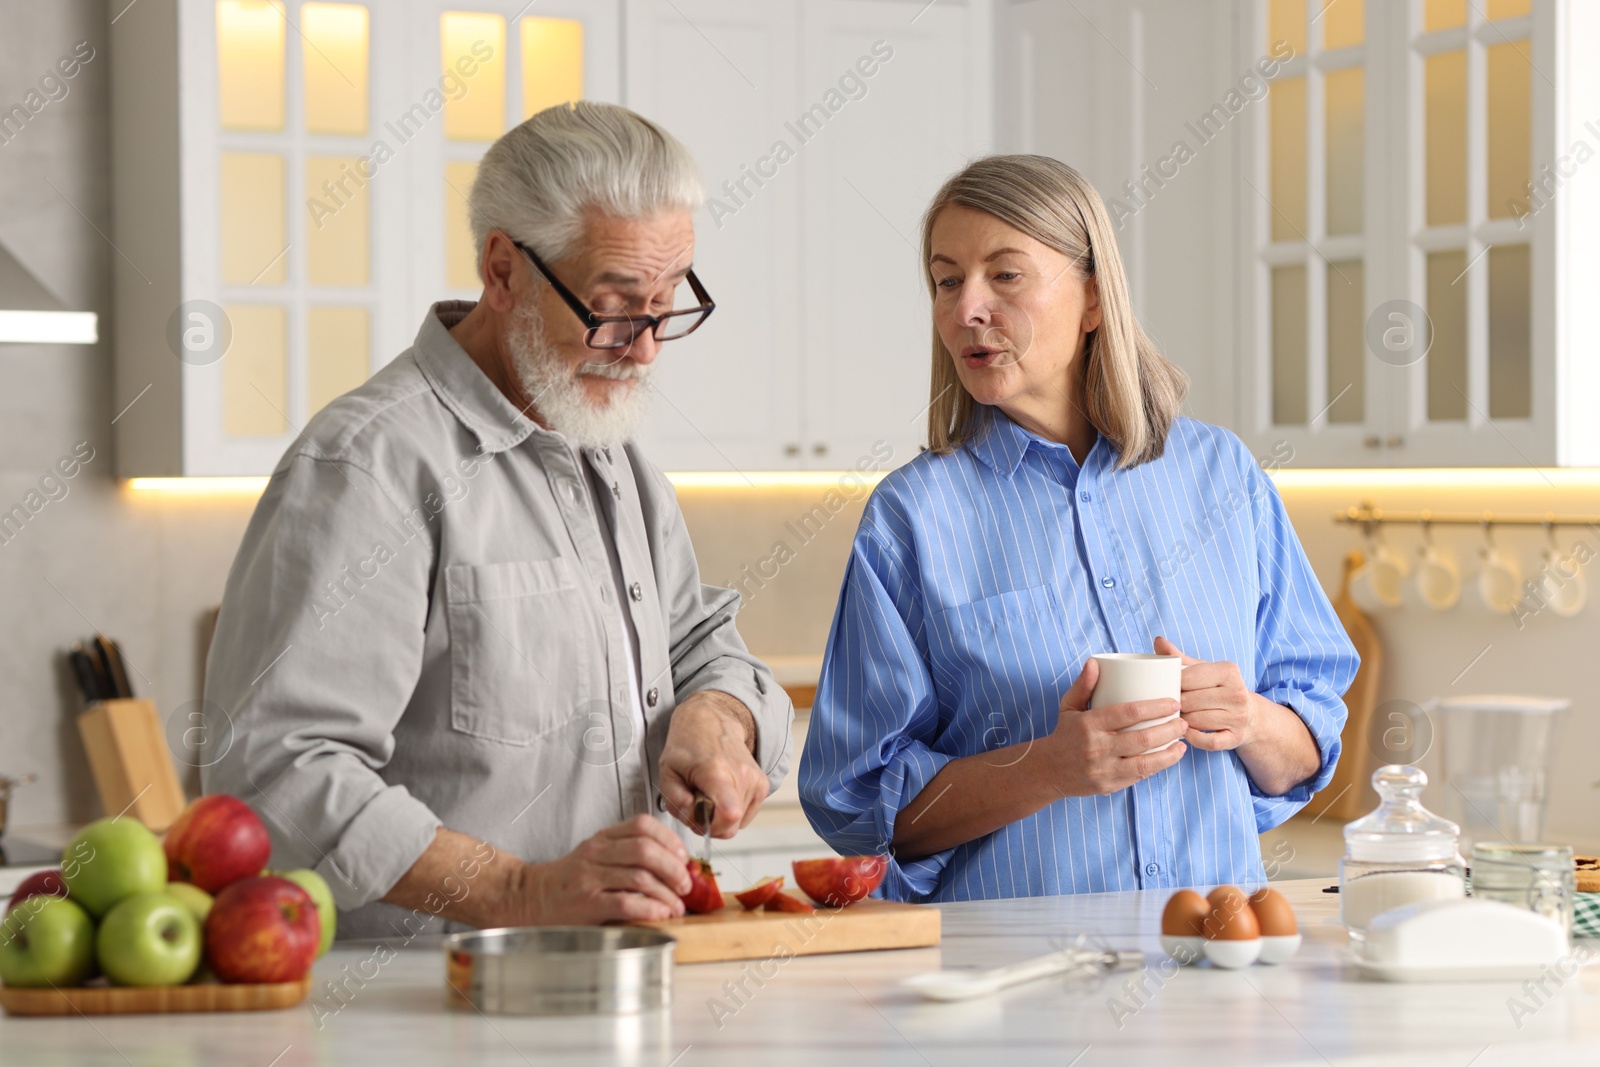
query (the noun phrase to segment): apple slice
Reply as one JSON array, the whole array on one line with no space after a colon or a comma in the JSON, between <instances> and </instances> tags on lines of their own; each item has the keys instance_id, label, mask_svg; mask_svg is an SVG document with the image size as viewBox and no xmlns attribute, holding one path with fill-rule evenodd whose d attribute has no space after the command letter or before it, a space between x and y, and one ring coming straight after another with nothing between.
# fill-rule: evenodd
<instances>
[{"instance_id":1,"label":"apple slice","mask_svg":"<svg viewBox=\"0 0 1600 1067\"><path fill-rule=\"evenodd\" d=\"M780 876L764 878L745 890L734 894L735 898L744 908L752 910L760 907L778 894L782 887L784 879Z\"/></svg>"},{"instance_id":2,"label":"apple slice","mask_svg":"<svg viewBox=\"0 0 1600 1067\"><path fill-rule=\"evenodd\" d=\"M816 902L836 907L847 905L866 898L882 883L887 871L887 861L883 856L874 855L795 861L792 866L797 886Z\"/></svg>"},{"instance_id":3,"label":"apple slice","mask_svg":"<svg viewBox=\"0 0 1600 1067\"><path fill-rule=\"evenodd\" d=\"M725 901L716 881L714 873L709 864L700 859L690 859L687 866L691 877L691 889L682 897L686 912L693 914L705 914L719 910L724 907Z\"/></svg>"},{"instance_id":4,"label":"apple slice","mask_svg":"<svg viewBox=\"0 0 1600 1067\"><path fill-rule=\"evenodd\" d=\"M815 907L786 892L778 891L764 905L764 910L771 912L783 912L809 914L816 912Z\"/></svg>"}]
</instances>

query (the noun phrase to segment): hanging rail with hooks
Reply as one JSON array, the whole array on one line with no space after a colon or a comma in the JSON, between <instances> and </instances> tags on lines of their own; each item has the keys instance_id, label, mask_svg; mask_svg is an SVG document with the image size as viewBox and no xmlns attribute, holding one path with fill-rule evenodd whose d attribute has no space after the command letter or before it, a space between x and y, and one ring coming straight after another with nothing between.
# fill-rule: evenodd
<instances>
[{"instance_id":1,"label":"hanging rail with hooks","mask_svg":"<svg viewBox=\"0 0 1600 1067\"><path fill-rule=\"evenodd\" d=\"M1371 529L1383 525L1466 525L1483 527L1504 526L1531 526L1551 528L1558 526L1600 526L1600 515L1564 515L1552 512L1539 515L1531 514L1501 513L1486 511L1476 513L1419 511L1390 511L1365 502L1334 513L1334 522L1358 525Z\"/></svg>"}]
</instances>

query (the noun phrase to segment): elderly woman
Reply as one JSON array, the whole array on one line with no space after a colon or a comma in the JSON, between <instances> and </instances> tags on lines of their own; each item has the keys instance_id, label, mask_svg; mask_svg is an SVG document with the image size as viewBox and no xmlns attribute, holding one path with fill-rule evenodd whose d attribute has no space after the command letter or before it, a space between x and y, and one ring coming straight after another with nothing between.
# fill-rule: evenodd
<instances>
[{"instance_id":1,"label":"elderly woman","mask_svg":"<svg viewBox=\"0 0 1600 1067\"><path fill-rule=\"evenodd\" d=\"M883 893L894 900L933 901L1264 881L1258 834L1284 821L1331 779L1357 658L1312 572L1273 485L1233 433L1178 416L1187 381L1136 324L1110 222L1099 195L1073 168L1041 156L997 156L976 161L944 184L924 217L922 249L934 316L929 450L882 481L868 504L849 559L800 768L800 796L812 826L841 853L886 852L891 859ZM1096 652L1152 652L1185 656L1180 708L1169 699L1087 708L1097 680ZM1177 712L1177 719L1122 734L1121 729Z\"/></svg>"}]
</instances>

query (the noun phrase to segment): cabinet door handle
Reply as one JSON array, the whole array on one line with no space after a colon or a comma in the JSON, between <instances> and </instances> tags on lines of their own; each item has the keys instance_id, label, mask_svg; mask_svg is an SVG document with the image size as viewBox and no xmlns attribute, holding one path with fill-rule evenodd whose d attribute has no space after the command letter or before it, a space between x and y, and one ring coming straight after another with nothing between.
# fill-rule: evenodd
<instances>
[{"instance_id":1,"label":"cabinet door handle","mask_svg":"<svg viewBox=\"0 0 1600 1067\"><path fill-rule=\"evenodd\" d=\"M1405 438L1401 435L1391 435L1384 442L1386 448L1396 449L1403 448L1405 444Z\"/></svg>"},{"instance_id":2,"label":"cabinet door handle","mask_svg":"<svg viewBox=\"0 0 1600 1067\"><path fill-rule=\"evenodd\" d=\"M1382 447L1382 441L1380 437L1375 435L1366 435L1363 439L1363 446L1369 449L1377 449Z\"/></svg>"},{"instance_id":3,"label":"cabinet door handle","mask_svg":"<svg viewBox=\"0 0 1600 1067\"><path fill-rule=\"evenodd\" d=\"M815 443L812 450L814 455L821 456L826 455L828 451L828 445L825 443Z\"/></svg>"},{"instance_id":4,"label":"cabinet door handle","mask_svg":"<svg viewBox=\"0 0 1600 1067\"><path fill-rule=\"evenodd\" d=\"M784 445L783 452L786 457L795 457L800 455L802 450L799 444L793 443L789 443Z\"/></svg>"}]
</instances>

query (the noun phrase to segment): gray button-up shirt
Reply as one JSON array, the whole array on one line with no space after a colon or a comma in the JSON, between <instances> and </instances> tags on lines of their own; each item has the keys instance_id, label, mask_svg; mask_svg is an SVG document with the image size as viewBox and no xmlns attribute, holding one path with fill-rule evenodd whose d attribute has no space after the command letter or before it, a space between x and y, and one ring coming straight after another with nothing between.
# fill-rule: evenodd
<instances>
[{"instance_id":1,"label":"gray button-up shirt","mask_svg":"<svg viewBox=\"0 0 1600 1067\"><path fill-rule=\"evenodd\" d=\"M559 857L605 826L645 812L665 819L655 777L672 710L689 693L710 688L731 694L752 710L758 729L757 761L775 787L791 761L791 702L735 631L736 592L703 585L673 488L632 444L582 451L523 417L447 333L472 306L451 301L430 310L413 346L361 387L324 408L282 459L262 495L231 571L207 666L204 788L238 795L256 807L272 834L275 867L312 866L325 876L342 911L340 935L372 936L414 932L417 920L378 901L423 853L442 823L531 862ZM634 696L623 612L637 637L638 697Z\"/></svg>"}]
</instances>

